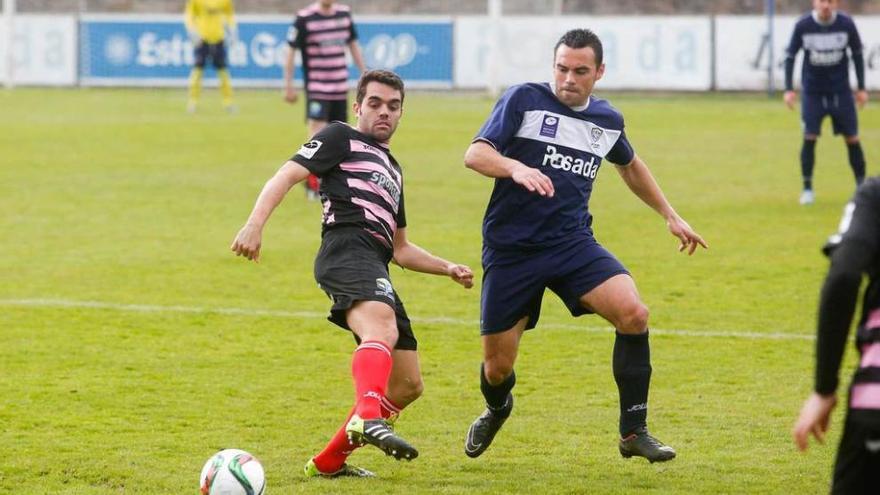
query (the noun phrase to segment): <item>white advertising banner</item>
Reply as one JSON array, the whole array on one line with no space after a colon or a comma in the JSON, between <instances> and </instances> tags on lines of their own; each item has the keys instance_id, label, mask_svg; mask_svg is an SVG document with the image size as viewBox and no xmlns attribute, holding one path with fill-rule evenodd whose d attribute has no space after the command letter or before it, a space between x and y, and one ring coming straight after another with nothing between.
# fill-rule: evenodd
<instances>
[{"instance_id":1,"label":"white advertising banner","mask_svg":"<svg viewBox=\"0 0 880 495\"><path fill-rule=\"evenodd\" d=\"M582 27L593 29L603 42L606 73L599 85L605 89L692 90L708 90L711 85L711 21L709 17L684 16L680 17L658 16L622 17L503 17L496 23L486 16L462 16L455 20L455 86L462 88L479 88L493 82L503 86L529 81L545 81L552 78L553 48L561 35L569 29Z\"/></svg>"},{"instance_id":2,"label":"white advertising banner","mask_svg":"<svg viewBox=\"0 0 880 495\"><path fill-rule=\"evenodd\" d=\"M77 80L77 32L76 21L73 16L39 15L19 14L14 17L12 42L13 78L15 84L44 85L75 85ZM7 72L6 68L7 58L5 23L0 19L0 73L0 80L5 79Z\"/></svg>"},{"instance_id":3,"label":"white advertising banner","mask_svg":"<svg viewBox=\"0 0 880 495\"><path fill-rule=\"evenodd\" d=\"M770 61L770 52L767 37L767 19L759 16L716 16L716 38L715 49L716 71L715 77L717 90L763 90L768 88L768 65ZM864 46L863 51L866 64L866 84L869 90L880 90L880 16L860 16L854 18ZM784 66L785 50L789 42L797 16L779 16L774 21L773 57L774 61L773 82L776 89L784 89ZM803 51L797 55L794 73L795 88L799 88ZM856 79L851 64L851 82L854 87Z\"/></svg>"}]
</instances>

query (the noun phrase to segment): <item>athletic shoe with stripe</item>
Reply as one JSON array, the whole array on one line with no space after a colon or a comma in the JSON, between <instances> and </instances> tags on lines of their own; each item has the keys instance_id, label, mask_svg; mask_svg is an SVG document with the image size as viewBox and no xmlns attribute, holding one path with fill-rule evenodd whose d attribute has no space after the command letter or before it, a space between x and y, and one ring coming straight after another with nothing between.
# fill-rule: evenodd
<instances>
[{"instance_id":1,"label":"athletic shoe with stripe","mask_svg":"<svg viewBox=\"0 0 880 495\"><path fill-rule=\"evenodd\" d=\"M465 441L465 452L468 457L475 458L481 455L491 444L495 436L511 413L513 406L513 395L509 394L503 407L499 410L494 410L488 407L472 424L467 433Z\"/></svg>"},{"instance_id":2,"label":"athletic shoe with stripe","mask_svg":"<svg viewBox=\"0 0 880 495\"><path fill-rule=\"evenodd\" d=\"M635 456L645 457L651 462L662 462L670 460L676 457L676 453L673 448L664 444L649 434L646 427L640 427L631 434L626 437L621 439L619 445L619 451L624 458L629 458Z\"/></svg>"},{"instance_id":3,"label":"athletic shoe with stripe","mask_svg":"<svg viewBox=\"0 0 880 495\"><path fill-rule=\"evenodd\" d=\"M418 451L406 441L395 434L393 430L386 420L381 418L375 419L362 419L355 413L345 428L350 442L361 445L368 444L372 445L398 460L411 460L418 457Z\"/></svg>"},{"instance_id":4,"label":"athletic shoe with stripe","mask_svg":"<svg viewBox=\"0 0 880 495\"><path fill-rule=\"evenodd\" d=\"M374 473L365 469L345 463L339 470L331 473L325 473L319 470L315 464L314 459L310 459L304 467L304 473L306 477L324 477L328 478L345 477L375 477Z\"/></svg>"}]
</instances>

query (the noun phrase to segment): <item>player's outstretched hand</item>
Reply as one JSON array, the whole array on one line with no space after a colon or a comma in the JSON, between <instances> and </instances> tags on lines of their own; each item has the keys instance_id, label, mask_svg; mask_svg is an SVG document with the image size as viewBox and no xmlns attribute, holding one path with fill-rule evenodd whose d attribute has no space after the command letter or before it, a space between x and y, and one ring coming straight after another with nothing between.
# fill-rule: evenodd
<instances>
[{"instance_id":1,"label":"player's outstretched hand","mask_svg":"<svg viewBox=\"0 0 880 495\"><path fill-rule=\"evenodd\" d=\"M666 221L670 232L676 237L680 239L681 243L679 247L680 252L687 250L688 255L692 255L699 245L708 250L708 245L699 234L692 229L688 223L676 215L675 217Z\"/></svg>"},{"instance_id":2,"label":"player's outstretched hand","mask_svg":"<svg viewBox=\"0 0 880 495\"><path fill-rule=\"evenodd\" d=\"M805 451L808 447L808 441L811 433L819 443L824 443L825 435L828 429L831 413L836 405L837 400L835 395L824 396L814 392L806 400L800 412L800 414L793 428L792 433L795 442L799 451Z\"/></svg>"},{"instance_id":3,"label":"player's outstretched hand","mask_svg":"<svg viewBox=\"0 0 880 495\"><path fill-rule=\"evenodd\" d=\"M794 109L797 97L796 93L793 91L785 91L783 95L784 102L789 109Z\"/></svg>"},{"instance_id":4,"label":"player's outstretched hand","mask_svg":"<svg viewBox=\"0 0 880 495\"><path fill-rule=\"evenodd\" d=\"M451 264L447 268L447 273L450 277L450 278L464 287L470 289L473 285L473 272L467 265Z\"/></svg>"},{"instance_id":5,"label":"player's outstretched hand","mask_svg":"<svg viewBox=\"0 0 880 495\"><path fill-rule=\"evenodd\" d=\"M231 250L238 256L243 256L258 263L260 253L262 232L260 227L252 224L246 224L237 234L231 246Z\"/></svg>"},{"instance_id":6,"label":"player's outstretched hand","mask_svg":"<svg viewBox=\"0 0 880 495\"><path fill-rule=\"evenodd\" d=\"M511 175L512 180L526 189L530 192L535 192L546 197L553 197L555 190L551 179L536 169L523 165L519 165Z\"/></svg>"}]
</instances>

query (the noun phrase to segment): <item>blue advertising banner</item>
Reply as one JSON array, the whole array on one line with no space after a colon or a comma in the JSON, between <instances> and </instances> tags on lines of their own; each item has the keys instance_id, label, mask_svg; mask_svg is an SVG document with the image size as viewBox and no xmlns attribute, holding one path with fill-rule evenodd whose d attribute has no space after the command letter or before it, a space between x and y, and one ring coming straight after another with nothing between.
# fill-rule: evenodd
<instances>
[{"instance_id":1,"label":"blue advertising banner","mask_svg":"<svg viewBox=\"0 0 880 495\"><path fill-rule=\"evenodd\" d=\"M80 82L86 85L154 85L180 86L186 83L193 60L193 45L187 36L180 16L125 16L95 15L83 17L80 22ZM368 67L394 70L411 86L448 88L452 86L453 36L452 22L448 19L434 21L421 19L412 22L397 19L357 21L359 41ZM292 19L250 19L246 16L239 16L239 41L227 44L229 66L236 86L281 86L287 50L286 35ZM352 64L350 68L351 79L356 80L359 71ZM213 68L207 68L206 78L214 78ZM301 71L297 64L296 79L301 81Z\"/></svg>"}]
</instances>

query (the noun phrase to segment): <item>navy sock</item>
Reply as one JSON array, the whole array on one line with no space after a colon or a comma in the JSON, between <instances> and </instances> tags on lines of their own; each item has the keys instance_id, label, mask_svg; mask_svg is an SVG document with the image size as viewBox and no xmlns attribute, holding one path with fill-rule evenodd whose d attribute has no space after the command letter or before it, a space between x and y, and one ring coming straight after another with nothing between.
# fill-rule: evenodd
<instances>
[{"instance_id":1,"label":"navy sock","mask_svg":"<svg viewBox=\"0 0 880 495\"><path fill-rule=\"evenodd\" d=\"M857 186L861 184L864 180L866 171L866 165L863 151L860 142L847 143L849 162L855 178Z\"/></svg>"},{"instance_id":2,"label":"navy sock","mask_svg":"<svg viewBox=\"0 0 880 495\"><path fill-rule=\"evenodd\" d=\"M506 404L508 396L515 384L516 379L514 370L502 383L495 385L491 385L485 376L484 365L481 363L480 371L481 391L490 409L497 411L502 410Z\"/></svg>"},{"instance_id":3,"label":"navy sock","mask_svg":"<svg viewBox=\"0 0 880 495\"><path fill-rule=\"evenodd\" d=\"M626 334L616 333L616 337L613 352L613 374L618 387L620 404L620 433L622 438L639 428L646 427L648 394L652 369L650 362L650 349L647 330L644 334Z\"/></svg>"},{"instance_id":4,"label":"navy sock","mask_svg":"<svg viewBox=\"0 0 880 495\"><path fill-rule=\"evenodd\" d=\"M816 140L809 140L805 139L802 146L800 158L801 162L801 167L803 182L803 188L807 190L812 190L812 179L815 161L815 152Z\"/></svg>"}]
</instances>

